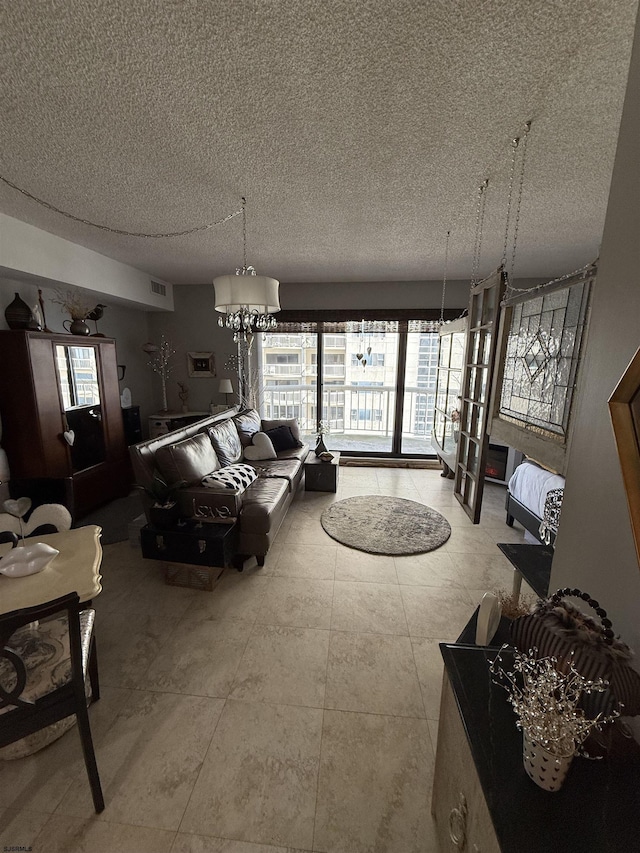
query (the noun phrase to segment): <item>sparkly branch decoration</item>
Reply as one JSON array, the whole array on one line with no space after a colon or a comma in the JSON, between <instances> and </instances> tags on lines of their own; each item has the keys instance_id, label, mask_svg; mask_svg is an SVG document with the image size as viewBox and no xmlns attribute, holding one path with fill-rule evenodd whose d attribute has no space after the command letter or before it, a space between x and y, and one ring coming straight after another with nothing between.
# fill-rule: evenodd
<instances>
[{"instance_id":1,"label":"sparkly branch decoration","mask_svg":"<svg viewBox=\"0 0 640 853\"><path fill-rule=\"evenodd\" d=\"M591 680L584 678L575 668L571 658L567 663L567 672L558 671L558 660L553 657L542 658L537 660L531 655L515 652L511 670L502 668L501 651L490 666L494 682L506 689L510 696L510 702L518 718L516 725L529 733L530 737L549 751L559 755L577 754L593 728L598 728L620 716L619 710L607 716L600 714L594 719L587 719L578 704L583 693L605 692L609 686L606 680L598 678ZM521 685L516 673L521 674Z\"/></svg>"},{"instance_id":2,"label":"sparkly branch decoration","mask_svg":"<svg viewBox=\"0 0 640 853\"><path fill-rule=\"evenodd\" d=\"M145 353L149 356L148 366L161 377L163 405L162 411L168 411L166 381L173 368L167 364L175 352L170 342L169 343L162 334L160 347L150 343L145 344L142 348Z\"/></svg>"},{"instance_id":3,"label":"sparkly branch decoration","mask_svg":"<svg viewBox=\"0 0 640 853\"><path fill-rule=\"evenodd\" d=\"M564 671L558 670L558 660L553 657L534 659L534 649L528 654L513 652L513 663L505 668L502 656L504 646L489 666L493 682L508 691L510 702L518 718L516 725L524 733L524 763L526 772L539 786L549 790L559 790L574 755L585 755L582 745L593 730L600 730L603 725L613 721L620 716L619 706L608 714L599 713L594 719L588 719L579 704L582 694L603 693L609 686L607 681L599 678L587 679L574 668L572 654L567 661Z\"/></svg>"}]
</instances>

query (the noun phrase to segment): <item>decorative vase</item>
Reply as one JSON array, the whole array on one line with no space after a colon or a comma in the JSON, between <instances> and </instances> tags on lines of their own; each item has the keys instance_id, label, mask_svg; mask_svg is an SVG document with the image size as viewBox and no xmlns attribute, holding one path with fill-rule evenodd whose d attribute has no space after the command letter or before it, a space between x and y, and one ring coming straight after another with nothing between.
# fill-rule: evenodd
<instances>
[{"instance_id":1,"label":"decorative vase","mask_svg":"<svg viewBox=\"0 0 640 853\"><path fill-rule=\"evenodd\" d=\"M556 791L561 788L573 759L573 754L567 755L555 755L530 738L527 732L523 730L523 758L524 768L528 776L540 787L548 791Z\"/></svg>"},{"instance_id":2,"label":"decorative vase","mask_svg":"<svg viewBox=\"0 0 640 853\"><path fill-rule=\"evenodd\" d=\"M14 330L31 328L35 322L32 312L28 305L22 300L16 291L14 300L9 304L5 310L5 319L10 329Z\"/></svg>"},{"instance_id":3,"label":"decorative vase","mask_svg":"<svg viewBox=\"0 0 640 853\"><path fill-rule=\"evenodd\" d=\"M314 450L315 455L318 457L323 453L329 452L324 443L323 436L319 435L317 439L317 443Z\"/></svg>"},{"instance_id":4,"label":"decorative vase","mask_svg":"<svg viewBox=\"0 0 640 853\"><path fill-rule=\"evenodd\" d=\"M90 336L90 329L83 319L73 319L71 320L65 320L63 323L64 329L74 335L85 336ZM66 323L70 324L68 329Z\"/></svg>"}]
</instances>

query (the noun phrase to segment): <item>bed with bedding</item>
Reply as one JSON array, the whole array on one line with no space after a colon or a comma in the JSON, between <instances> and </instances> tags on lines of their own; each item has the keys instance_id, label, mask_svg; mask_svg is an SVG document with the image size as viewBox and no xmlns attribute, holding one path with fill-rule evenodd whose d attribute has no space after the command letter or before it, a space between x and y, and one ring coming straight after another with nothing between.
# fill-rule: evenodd
<instances>
[{"instance_id":1,"label":"bed with bedding","mask_svg":"<svg viewBox=\"0 0 640 853\"><path fill-rule=\"evenodd\" d=\"M526 460L517 467L509 481L506 499L507 525L512 527L515 520L519 522L539 543L554 545L565 483L565 478L546 469L530 460Z\"/></svg>"}]
</instances>

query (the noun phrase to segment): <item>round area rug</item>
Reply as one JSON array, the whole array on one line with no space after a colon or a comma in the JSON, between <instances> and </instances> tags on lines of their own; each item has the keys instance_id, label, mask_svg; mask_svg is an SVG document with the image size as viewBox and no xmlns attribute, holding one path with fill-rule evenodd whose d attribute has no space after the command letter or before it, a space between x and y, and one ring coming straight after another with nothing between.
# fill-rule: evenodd
<instances>
[{"instance_id":1,"label":"round area rug","mask_svg":"<svg viewBox=\"0 0 640 853\"><path fill-rule=\"evenodd\" d=\"M321 523L326 533L340 543L352 548L374 554L391 555L408 555L429 552L443 545L450 538L451 528L447 520L438 512L422 504L409 500L390 496L370 495L347 498L333 504L322 512Z\"/></svg>"}]
</instances>

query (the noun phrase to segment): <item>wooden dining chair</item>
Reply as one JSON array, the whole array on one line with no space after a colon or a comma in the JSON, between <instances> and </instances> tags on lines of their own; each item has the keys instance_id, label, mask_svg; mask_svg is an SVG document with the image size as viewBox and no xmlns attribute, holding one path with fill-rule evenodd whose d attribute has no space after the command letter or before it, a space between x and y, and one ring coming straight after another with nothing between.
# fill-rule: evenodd
<instances>
[{"instance_id":1,"label":"wooden dining chair","mask_svg":"<svg viewBox=\"0 0 640 853\"><path fill-rule=\"evenodd\" d=\"M89 722L85 684L88 677L94 702L99 698L97 659L93 630L95 611L89 608L81 610L77 593L71 593L46 603L14 611L0 616L0 748L5 747L57 723L72 715L76 716L83 754L96 812L103 812L104 802Z\"/></svg>"}]
</instances>

